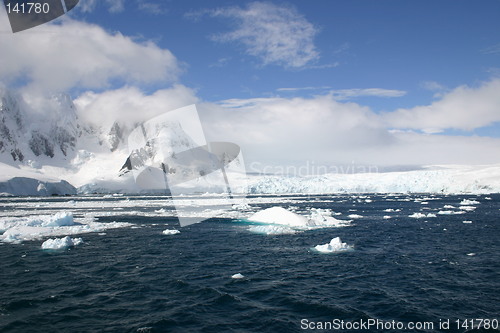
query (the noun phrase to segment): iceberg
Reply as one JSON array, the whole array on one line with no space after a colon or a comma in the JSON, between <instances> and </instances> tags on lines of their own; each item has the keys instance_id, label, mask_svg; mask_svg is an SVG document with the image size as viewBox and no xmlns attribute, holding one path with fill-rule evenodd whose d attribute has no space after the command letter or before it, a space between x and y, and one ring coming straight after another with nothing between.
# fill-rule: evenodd
<instances>
[{"instance_id":1,"label":"iceberg","mask_svg":"<svg viewBox=\"0 0 500 333\"><path fill-rule=\"evenodd\" d=\"M463 199L460 203L460 205L468 206L476 204L480 204L480 202L476 200Z\"/></svg>"},{"instance_id":2,"label":"iceberg","mask_svg":"<svg viewBox=\"0 0 500 333\"><path fill-rule=\"evenodd\" d=\"M237 273L231 276L232 279L243 279L244 277L245 276L240 273Z\"/></svg>"},{"instance_id":3,"label":"iceberg","mask_svg":"<svg viewBox=\"0 0 500 333\"><path fill-rule=\"evenodd\" d=\"M321 209L311 208L310 213L308 217L297 214L281 207L271 207L258 212L249 217L247 221L254 222L265 225L250 226L249 230L256 233L261 233L269 235L286 234L293 234L300 231L332 227L342 227L350 225L351 220L340 220L333 217L330 209Z\"/></svg>"},{"instance_id":4,"label":"iceberg","mask_svg":"<svg viewBox=\"0 0 500 333\"><path fill-rule=\"evenodd\" d=\"M180 232L179 230L173 229L166 229L165 231L164 229L162 233L165 235L172 235L179 234Z\"/></svg>"},{"instance_id":5,"label":"iceberg","mask_svg":"<svg viewBox=\"0 0 500 333\"><path fill-rule=\"evenodd\" d=\"M108 229L132 226L130 223L114 222L104 223L96 222L93 217L89 217L81 218L81 223L76 223L71 212L62 211L51 215L39 215L16 217L4 217L0 218L0 232L4 232L0 236L0 242L11 243L19 243L32 240L40 239L45 237L62 236L94 232L101 232Z\"/></svg>"},{"instance_id":6,"label":"iceberg","mask_svg":"<svg viewBox=\"0 0 500 333\"><path fill-rule=\"evenodd\" d=\"M467 212L463 211L452 211L448 210L444 211L442 210L437 213L437 214L442 215L455 215L464 214Z\"/></svg>"},{"instance_id":7,"label":"iceberg","mask_svg":"<svg viewBox=\"0 0 500 333\"><path fill-rule=\"evenodd\" d=\"M409 215L410 218L418 218L416 219L423 218L432 218L436 217L436 215L432 213L425 214L418 212Z\"/></svg>"},{"instance_id":8,"label":"iceberg","mask_svg":"<svg viewBox=\"0 0 500 333\"><path fill-rule=\"evenodd\" d=\"M254 214L247 219L250 221L269 224L274 224L285 225L293 227L304 227L308 225L308 219L302 216L295 213L289 211L281 207L272 207L261 211Z\"/></svg>"},{"instance_id":9,"label":"iceberg","mask_svg":"<svg viewBox=\"0 0 500 333\"><path fill-rule=\"evenodd\" d=\"M71 238L67 236L63 238L59 238L49 239L42 243L41 248L46 250L48 249L52 250L56 250L67 249L65 248L76 246L84 242L81 238Z\"/></svg>"},{"instance_id":10,"label":"iceberg","mask_svg":"<svg viewBox=\"0 0 500 333\"><path fill-rule=\"evenodd\" d=\"M349 251L353 250L353 247L342 242L340 238L341 237L337 237L332 239L329 243L321 245L317 245L313 248L317 251L323 253L332 253Z\"/></svg>"}]
</instances>

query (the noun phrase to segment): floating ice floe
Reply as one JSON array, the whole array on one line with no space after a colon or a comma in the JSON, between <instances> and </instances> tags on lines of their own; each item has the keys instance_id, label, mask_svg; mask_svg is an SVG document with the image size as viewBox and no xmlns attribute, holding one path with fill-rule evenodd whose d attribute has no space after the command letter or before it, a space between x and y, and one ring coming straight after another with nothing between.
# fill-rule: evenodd
<instances>
[{"instance_id":1,"label":"floating ice floe","mask_svg":"<svg viewBox=\"0 0 500 333\"><path fill-rule=\"evenodd\" d=\"M389 208L388 209L384 209L384 212L397 212L401 211L401 209L397 209Z\"/></svg>"},{"instance_id":2,"label":"floating ice floe","mask_svg":"<svg viewBox=\"0 0 500 333\"><path fill-rule=\"evenodd\" d=\"M463 199L460 203L460 205L469 205L480 204L480 202L476 200Z\"/></svg>"},{"instance_id":3,"label":"floating ice floe","mask_svg":"<svg viewBox=\"0 0 500 333\"><path fill-rule=\"evenodd\" d=\"M6 217L0 218L0 232L4 231L0 236L0 241L8 243L22 243L20 242L55 236L64 236L84 233L99 232L109 229L132 226L132 224L116 222L103 223L97 222L91 217L80 219L79 223L75 223L72 212L58 212L53 215L43 215L16 217Z\"/></svg>"},{"instance_id":4,"label":"floating ice floe","mask_svg":"<svg viewBox=\"0 0 500 333\"><path fill-rule=\"evenodd\" d=\"M349 251L353 250L353 247L342 242L340 238L338 237L332 239L329 243L321 245L317 245L313 248L317 251L323 253L329 253L342 252Z\"/></svg>"},{"instance_id":5,"label":"floating ice floe","mask_svg":"<svg viewBox=\"0 0 500 333\"><path fill-rule=\"evenodd\" d=\"M248 221L262 224L260 225L250 226L249 230L256 233L261 233L270 235L283 234L293 234L299 231L332 227L341 227L350 225L351 220L339 220L333 217L330 209L321 209L311 208L310 213L308 217L297 214L281 207L273 207L257 212L247 219Z\"/></svg>"},{"instance_id":6,"label":"floating ice floe","mask_svg":"<svg viewBox=\"0 0 500 333\"><path fill-rule=\"evenodd\" d=\"M245 276L240 273L237 273L231 276L232 279L243 279L244 277Z\"/></svg>"},{"instance_id":7,"label":"floating ice floe","mask_svg":"<svg viewBox=\"0 0 500 333\"><path fill-rule=\"evenodd\" d=\"M165 235L170 235L179 234L180 232L179 230L173 229L167 229L162 231L162 233Z\"/></svg>"},{"instance_id":8,"label":"floating ice floe","mask_svg":"<svg viewBox=\"0 0 500 333\"><path fill-rule=\"evenodd\" d=\"M248 203L240 203L232 205L232 209L237 210L250 210L252 209L251 206L248 205Z\"/></svg>"},{"instance_id":9,"label":"floating ice floe","mask_svg":"<svg viewBox=\"0 0 500 333\"><path fill-rule=\"evenodd\" d=\"M423 213L417 212L410 215L408 216L411 218L432 218L436 217L436 215L432 213L425 214Z\"/></svg>"},{"instance_id":10,"label":"floating ice floe","mask_svg":"<svg viewBox=\"0 0 500 333\"><path fill-rule=\"evenodd\" d=\"M63 238L59 238L49 239L42 243L41 248L47 250L47 249L54 250L58 250L65 249L69 247L77 246L83 242L82 238L72 238L68 236L67 236Z\"/></svg>"},{"instance_id":11,"label":"floating ice floe","mask_svg":"<svg viewBox=\"0 0 500 333\"><path fill-rule=\"evenodd\" d=\"M442 208L447 209L455 209L456 207L452 205L446 205Z\"/></svg>"},{"instance_id":12,"label":"floating ice floe","mask_svg":"<svg viewBox=\"0 0 500 333\"><path fill-rule=\"evenodd\" d=\"M463 223L466 224L470 224L473 222L469 220L464 220Z\"/></svg>"},{"instance_id":13,"label":"floating ice floe","mask_svg":"<svg viewBox=\"0 0 500 333\"><path fill-rule=\"evenodd\" d=\"M463 211L453 211L447 210L445 211L440 211L436 214L443 215L457 215L464 214L467 212Z\"/></svg>"},{"instance_id":14,"label":"floating ice floe","mask_svg":"<svg viewBox=\"0 0 500 333\"><path fill-rule=\"evenodd\" d=\"M386 215L382 217L384 218L382 219L390 219L393 217Z\"/></svg>"},{"instance_id":15,"label":"floating ice floe","mask_svg":"<svg viewBox=\"0 0 500 333\"><path fill-rule=\"evenodd\" d=\"M363 218L363 216L358 214L351 214L347 216L350 218L355 219Z\"/></svg>"},{"instance_id":16,"label":"floating ice floe","mask_svg":"<svg viewBox=\"0 0 500 333\"><path fill-rule=\"evenodd\" d=\"M474 206L460 206L459 209L466 211L473 211L477 208Z\"/></svg>"}]
</instances>

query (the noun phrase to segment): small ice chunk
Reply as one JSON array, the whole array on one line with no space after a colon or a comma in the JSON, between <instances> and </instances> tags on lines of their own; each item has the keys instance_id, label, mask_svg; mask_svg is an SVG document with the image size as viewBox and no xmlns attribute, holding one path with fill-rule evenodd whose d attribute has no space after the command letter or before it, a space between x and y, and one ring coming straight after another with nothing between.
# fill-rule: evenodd
<instances>
[{"instance_id":1,"label":"small ice chunk","mask_svg":"<svg viewBox=\"0 0 500 333\"><path fill-rule=\"evenodd\" d=\"M389 208L387 209L385 209L384 212L397 212L401 211L401 209L397 209Z\"/></svg>"},{"instance_id":2,"label":"small ice chunk","mask_svg":"<svg viewBox=\"0 0 500 333\"><path fill-rule=\"evenodd\" d=\"M384 218L382 219L391 219L391 216L386 215L382 217Z\"/></svg>"},{"instance_id":3,"label":"small ice chunk","mask_svg":"<svg viewBox=\"0 0 500 333\"><path fill-rule=\"evenodd\" d=\"M69 247L77 246L83 242L84 241L80 238L72 238L68 236L67 236L63 238L59 238L49 239L42 243L41 248L44 249L58 250L65 249Z\"/></svg>"},{"instance_id":4,"label":"small ice chunk","mask_svg":"<svg viewBox=\"0 0 500 333\"><path fill-rule=\"evenodd\" d=\"M480 204L480 202L475 200L474 200L465 199L460 202L460 205L469 205Z\"/></svg>"},{"instance_id":5,"label":"small ice chunk","mask_svg":"<svg viewBox=\"0 0 500 333\"><path fill-rule=\"evenodd\" d=\"M463 214L466 212L464 211L453 211L447 210L445 211L440 211L436 214L443 215L456 215Z\"/></svg>"},{"instance_id":6,"label":"small ice chunk","mask_svg":"<svg viewBox=\"0 0 500 333\"><path fill-rule=\"evenodd\" d=\"M423 218L431 218L436 217L436 215L432 213L425 214L423 213L417 212L410 215L408 216L411 218L418 218L416 219Z\"/></svg>"},{"instance_id":7,"label":"small ice chunk","mask_svg":"<svg viewBox=\"0 0 500 333\"><path fill-rule=\"evenodd\" d=\"M237 273L231 276L232 279L243 279L244 277L245 276L240 273Z\"/></svg>"},{"instance_id":8,"label":"small ice chunk","mask_svg":"<svg viewBox=\"0 0 500 333\"><path fill-rule=\"evenodd\" d=\"M180 232L179 230L173 229L166 229L165 231L164 229L162 233L165 235L170 235L179 234Z\"/></svg>"},{"instance_id":9,"label":"small ice chunk","mask_svg":"<svg viewBox=\"0 0 500 333\"><path fill-rule=\"evenodd\" d=\"M465 224L470 224L473 222L469 220L466 220L462 222Z\"/></svg>"},{"instance_id":10,"label":"small ice chunk","mask_svg":"<svg viewBox=\"0 0 500 333\"><path fill-rule=\"evenodd\" d=\"M353 247L346 244L341 241L340 237L336 237L331 240L329 244L318 245L314 247L315 250L322 253L331 253L349 251L353 249Z\"/></svg>"},{"instance_id":11,"label":"small ice chunk","mask_svg":"<svg viewBox=\"0 0 500 333\"><path fill-rule=\"evenodd\" d=\"M251 206L244 202L242 203L240 203L232 205L232 209L235 210L241 211L242 210L251 210Z\"/></svg>"},{"instance_id":12,"label":"small ice chunk","mask_svg":"<svg viewBox=\"0 0 500 333\"><path fill-rule=\"evenodd\" d=\"M350 218L355 219L363 218L363 216L358 214L351 214L347 216Z\"/></svg>"},{"instance_id":13,"label":"small ice chunk","mask_svg":"<svg viewBox=\"0 0 500 333\"><path fill-rule=\"evenodd\" d=\"M442 208L447 209L455 209L456 207L452 205L446 205Z\"/></svg>"},{"instance_id":14,"label":"small ice chunk","mask_svg":"<svg viewBox=\"0 0 500 333\"><path fill-rule=\"evenodd\" d=\"M473 253L468 253L467 256L474 256L477 254Z\"/></svg>"},{"instance_id":15,"label":"small ice chunk","mask_svg":"<svg viewBox=\"0 0 500 333\"><path fill-rule=\"evenodd\" d=\"M460 209L462 210L469 211L473 211L477 208L474 206L461 206Z\"/></svg>"}]
</instances>

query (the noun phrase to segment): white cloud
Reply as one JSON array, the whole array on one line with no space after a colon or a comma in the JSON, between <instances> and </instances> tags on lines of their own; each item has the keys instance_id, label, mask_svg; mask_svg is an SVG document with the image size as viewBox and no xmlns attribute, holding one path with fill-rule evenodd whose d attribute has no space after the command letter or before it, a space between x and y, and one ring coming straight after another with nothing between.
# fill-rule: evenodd
<instances>
[{"instance_id":1,"label":"white cloud","mask_svg":"<svg viewBox=\"0 0 500 333\"><path fill-rule=\"evenodd\" d=\"M74 102L79 111L80 117L93 124L107 128L111 127L113 122L117 120L130 126L132 126L138 122L147 120L160 114L188 105L198 102L197 98L194 91L182 85L175 84L172 88L159 90L150 95L146 95L142 91L135 87L126 87L114 90L109 90L102 93L87 92L78 97Z\"/></svg>"},{"instance_id":2,"label":"white cloud","mask_svg":"<svg viewBox=\"0 0 500 333\"><path fill-rule=\"evenodd\" d=\"M319 58L319 54L316 50L313 40L318 30L291 6L278 6L270 3L260 2L252 2L244 8L236 7L221 8L212 12L212 16L232 19L236 24L236 30L214 36L214 40L221 42L237 42L243 45L247 54L260 58L264 65L276 64L292 68L299 68Z\"/></svg>"},{"instance_id":3,"label":"white cloud","mask_svg":"<svg viewBox=\"0 0 500 333\"><path fill-rule=\"evenodd\" d=\"M2 60L0 64L0 80L8 82L12 80L23 80L31 88L47 91L65 91L73 87L86 88L108 88L111 82L140 83L175 81L180 71L178 61L170 51L160 48L151 42L140 43L119 33L110 33L96 25L64 19L62 24L47 24L42 27L32 29L16 34L0 34L0 45L2 45Z\"/></svg>"},{"instance_id":4,"label":"white cloud","mask_svg":"<svg viewBox=\"0 0 500 333\"><path fill-rule=\"evenodd\" d=\"M500 120L500 79L493 79L476 88L472 88L467 86L461 86L443 95L442 98L429 105L423 106L419 106L409 109L401 109L385 114L384 117L388 125L397 128L416 129L431 133L440 132L447 129L471 130L490 125Z\"/></svg>"},{"instance_id":5,"label":"white cloud","mask_svg":"<svg viewBox=\"0 0 500 333\"><path fill-rule=\"evenodd\" d=\"M327 86L316 87L312 86L307 86L309 87L288 87L275 89L278 91L283 92L292 92L308 90L320 90L331 89L331 87Z\"/></svg>"},{"instance_id":6,"label":"white cloud","mask_svg":"<svg viewBox=\"0 0 500 333\"><path fill-rule=\"evenodd\" d=\"M484 54L500 54L500 43L493 45L483 49L483 50L480 51Z\"/></svg>"},{"instance_id":7,"label":"white cloud","mask_svg":"<svg viewBox=\"0 0 500 333\"><path fill-rule=\"evenodd\" d=\"M105 4L108 8L109 13L116 13L121 12L124 10L124 6L125 0L107 0L103 1L101 0L100 2ZM96 7L99 2L98 0L80 0L78 5L77 8L83 12L90 12L94 11Z\"/></svg>"},{"instance_id":8,"label":"white cloud","mask_svg":"<svg viewBox=\"0 0 500 333\"><path fill-rule=\"evenodd\" d=\"M138 9L156 15L163 14L167 11L162 7L161 3L155 2L154 1L138 0Z\"/></svg>"},{"instance_id":9,"label":"white cloud","mask_svg":"<svg viewBox=\"0 0 500 333\"><path fill-rule=\"evenodd\" d=\"M379 97L401 97L406 95L406 91L377 88L368 88L364 89L350 89L332 90L331 93L337 100L341 100L353 98L358 97L368 96Z\"/></svg>"},{"instance_id":10,"label":"white cloud","mask_svg":"<svg viewBox=\"0 0 500 333\"><path fill-rule=\"evenodd\" d=\"M308 164L335 166L349 164L377 166L447 164L479 164L500 163L500 139L475 137L422 134L410 131L392 131L387 129L384 118L368 108L352 102L338 102L330 94L308 98L265 98L224 100L218 104L200 101L193 90L180 85L148 95L136 88L128 87L101 93L85 93L75 101L82 117L104 128L110 127L117 118L130 126L139 121L149 119L159 114L197 102L200 117L208 141L228 141L241 145L246 163L251 171L257 171L251 165L256 162L261 166L301 166Z\"/></svg>"}]
</instances>

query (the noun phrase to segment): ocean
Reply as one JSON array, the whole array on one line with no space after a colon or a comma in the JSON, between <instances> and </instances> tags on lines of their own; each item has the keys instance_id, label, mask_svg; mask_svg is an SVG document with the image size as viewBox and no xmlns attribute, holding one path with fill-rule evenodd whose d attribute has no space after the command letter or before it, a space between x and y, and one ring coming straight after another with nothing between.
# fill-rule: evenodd
<instances>
[{"instance_id":1,"label":"ocean","mask_svg":"<svg viewBox=\"0 0 500 333\"><path fill-rule=\"evenodd\" d=\"M252 232L253 223L241 218L216 218L181 228L167 200L160 197L138 197L0 198L0 213L3 218L63 210L72 211L78 223L78 217L90 213L100 223L127 222L129 226L71 236L82 238L83 244L60 250L41 250L41 244L46 238L15 243L0 243L0 332L299 332L310 331L333 332L462 332L499 331L500 309L500 195L410 195L337 195L249 196L251 213L277 205L302 215L314 208L331 210L338 219L353 220L348 226L299 230L295 233L267 234ZM328 243L336 236L351 247L349 251L321 253L314 246ZM172 235L162 234L164 229L178 229L180 233ZM152 199L159 205L149 205ZM233 278L239 272L243 278Z\"/></svg>"}]
</instances>

